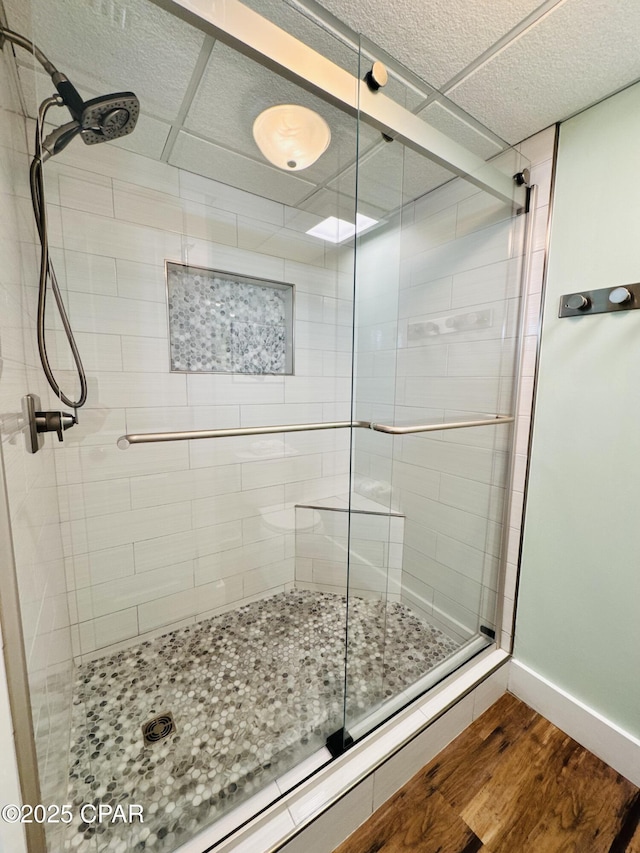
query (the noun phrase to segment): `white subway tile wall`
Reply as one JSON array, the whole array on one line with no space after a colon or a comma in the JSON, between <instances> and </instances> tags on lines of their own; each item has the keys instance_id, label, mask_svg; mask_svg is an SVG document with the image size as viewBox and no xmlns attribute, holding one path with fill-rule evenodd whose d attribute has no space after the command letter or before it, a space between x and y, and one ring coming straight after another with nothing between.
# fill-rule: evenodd
<instances>
[{"instance_id":1,"label":"white subway tile wall","mask_svg":"<svg viewBox=\"0 0 640 853\"><path fill-rule=\"evenodd\" d=\"M45 407L53 401L38 363L35 342L36 291L33 286L36 254L34 225L28 210L28 175L27 134L15 83L15 71L8 62L9 50L0 54L0 264L0 436L1 445L0 475L3 466L11 516L16 573L20 592L22 621L43 802L64 802L66 794L71 703L72 667L71 623L65 586L65 566L52 442L36 455L27 454L21 420L21 398L28 393L39 394ZM16 637L3 637L12 654ZM92 513L102 496L91 495ZM2 565L0 575L14 571L12 565ZM68 501L75 506L77 495L72 495Z\"/></svg>"},{"instance_id":2,"label":"white subway tile wall","mask_svg":"<svg viewBox=\"0 0 640 853\"><path fill-rule=\"evenodd\" d=\"M509 207L457 179L407 206L381 232L374 232L360 240L356 295L357 337L355 394L356 417L400 424L472 419L512 412L522 265L523 216L512 219ZM390 438L361 431L354 435L354 490L406 516L401 583L402 600L456 638L465 639L485 624L497 630L495 612L511 425ZM531 182L539 185L533 228L536 236L529 279L525 284L526 313L524 355L520 384L513 499L507 558L509 563L503 624L509 633L512 610L534 369L554 135L553 127L521 145L521 155L533 157ZM304 570L314 572L314 557Z\"/></svg>"},{"instance_id":3,"label":"white subway tile wall","mask_svg":"<svg viewBox=\"0 0 640 853\"><path fill-rule=\"evenodd\" d=\"M52 236L54 255L88 374L89 399L78 424L54 454L63 524L62 550L70 593L75 658L93 657L162 628L168 630L292 586L295 580L294 503L348 492L349 438L347 433L283 435L134 446L124 453L115 444L122 433L298 423L349 417L352 298L352 254L285 227L285 206L110 146L96 146L88 159L69 149L46 165L51 221L61 223ZM170 373L164 260L289 282L296 286L295 376L261 376ZM56 328L51 352L69 382L75 381L64 335Z\"/></svg>"}]
</instances>

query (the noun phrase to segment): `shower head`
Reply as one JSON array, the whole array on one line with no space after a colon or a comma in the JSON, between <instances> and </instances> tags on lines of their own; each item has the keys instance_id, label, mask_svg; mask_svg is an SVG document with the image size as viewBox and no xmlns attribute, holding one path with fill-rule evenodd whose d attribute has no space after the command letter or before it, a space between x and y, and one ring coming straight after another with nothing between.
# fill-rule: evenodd
<instances>
[{"instance_id":1,"label":"shower head","mask_svg":"<svg viewBox=\"0 0 640 853\"><path fill-rule=\"evenodd\" d=\"M56 71L51 77L64 104L68 109L77 126L75 135L80 134L86 144L94 144L119 138L132 132L136 125L140 109L138 98L131 92L121 92L97 97L85 102L65 75ZM58 153L59 148L53 153Z\"/></svg>"},{"instance_id":2,"label":"shower head","mask_svg":"<svg viewBox=\"0 0 640 853\"><path fill-rule=\"evenodd\" d=\"M57 71L51 77L64 104L68 109L72 117L78 124L78 130L86 144L94 144L119 138L132 132L139 116L140 106L138 99L133 92L121 92L97 97L85 102L73 85L64 74Z\"/></svg>"},{"instance_id":3,"label":"shower head","mask_svg":"<svg viewBox=\"0 0 640 853\"><path fill-rule=\"evenodd\" d=\"M138 99L132 92L120 92L95 98L84 103L80 119L80 133L85 144L94 144L119 138L128 134L134 130L139 114L140 107Z\"/></svg>"},{"instance_id":4,"label":"shower head","mask_svg":"<svg viewBox=\"0 0 640 853\"><path fill-rule=\"evenodd\" d=\"M132 92L123 92L103 96L84 102L79 99L73 106L61 96L55 96L45 101L40 109L40 115L52 102L58 105L66 105L74 118L69 122L51 131L42 142L45 160L60 153L79 134L85 143L91 145L116 139L133 132L139 115L139 101Z\"/></svg>"},{"instance_id":5,"label":"shower head","mask_svg":"<svg viewBox=\"0 0 640 853\"><path fill-rule=\"evenodd\" d=\"M43 103L41 110L52 103L66 106L72 116L73 120L52 131L41 144L48 158L61 152L76 136L80 135L85 143L90 145L117 139L130 133L134 130L139 116L140 106L137 98L133 92L121 92L98 97L84 102L75 88L64 76L57 72L53 77L59 94Z\"/></svg>"}]
</instances>

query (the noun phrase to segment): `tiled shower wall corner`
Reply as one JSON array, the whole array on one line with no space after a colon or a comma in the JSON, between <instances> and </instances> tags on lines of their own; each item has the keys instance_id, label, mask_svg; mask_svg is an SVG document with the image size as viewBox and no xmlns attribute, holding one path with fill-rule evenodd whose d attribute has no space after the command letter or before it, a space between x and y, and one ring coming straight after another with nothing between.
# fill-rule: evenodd
<instances>
[{"instance_id":1,"label":"tiled shower wall corner","mask_svg":"<svg viewBox=\"0 0 640 853\"><path fill-rule=\"evenodd\" d=\"M24 258L33 266L36 251L35 234L29 201L27 138L8 50L0 53L0 268L0 436L11 519L16 570L19 592L43 802L65 802L70 723L72 651L54 457L51 443L38 455L27 454L22 430L21 397L30 392L40 395L44 405L53 402L38 364L35 344L36 292L21 268ZM14 571L11 565L1 566L1 573ZM10 647L16 638L4 637Z\"/></svg>"},{"instance_id":2,"label":"tiled shower wall corner","mask_svg":"<svg viewBox=\"0 0 640 853\"><path fill-rule=\"evenodd\" d=\"M296 588L346 594L348 578L349 591L359 597L401 601L401 579L404 520L403 516L380 512L351 510L323 506L311 507L296 507L295 578Z\"/></svg>"},{"instance_id":3,"label":"tiled shower wall corner","mask_svg":"<svg viewBox=\"0 0 640 853\"><path fill-rule=\"evenodd\" d=\"M164 632L265 595L283 590L294 583L294 504L348 492L348 431L334 431L132 446L126 452L117 448L116 439L125 433L349 419L353 258L351 250L329 248L300 229L298 211L112 146L72 146L46 166L52 251L66 294L72 323L88 374L89 402L55 454L63 521L63 539L75 655L103 653L133 638ZM296 286L296 373L293 377L169 373L164 259L292 283ZM54 363L71 368L70 357L62 333L54 333ZM69 384L75 381L71 371L64 373Z\"/></svg>"},{"instance_id":4,"label":"tiled shower wall corner","mask_svg":"<svg viewBox=\"0 0 640 853\"><path fill-rule=\"evenodd\" d=\"M506 207L458 179L405 207L384 234L362 239L359 252L357 301L358 329L356 393L356 418L413 423L463 419L511 411L516 325L519 308L521 260L518 247L524 220L511 221ZM355 435L355 489L406 515L401 596L406 603L463 640L478 629L478 615L489 624L495 609L505 493L504 482L511 429L510 425L392 438L364 430ZM532 271L527 287L526 349L521 384L516 476L509 545L509 569L505 618L509 619L515 587L514 537L517 533L521 511L526 441L523 431L530 410L537 316L536 303L540 289L554 132L545 131L523 145L522 155L533 158L532 180L540 185L534 223L535 240ZM520 167L512 152L494 161L513 173ZM429 334L429 323L458 327L455 332L444 335Z\"/></svg>"}]
</instances>

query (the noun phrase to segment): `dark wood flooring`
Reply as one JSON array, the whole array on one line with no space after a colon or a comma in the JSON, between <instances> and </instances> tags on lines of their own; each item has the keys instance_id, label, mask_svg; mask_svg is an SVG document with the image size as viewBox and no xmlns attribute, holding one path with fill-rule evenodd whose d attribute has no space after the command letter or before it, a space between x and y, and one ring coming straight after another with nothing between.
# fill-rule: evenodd
<instances>
[{"instance_id":1,"label":"dark wood flooring","mask_svg":"<svg viewBox=\"0 0 640 853\"><path fill-rule=\"evenodd\" d=\"M640 853L640 790L514 696L506 694L415 776L334 852L339 853L540 853Z\"/></svg>"}]
</instances>

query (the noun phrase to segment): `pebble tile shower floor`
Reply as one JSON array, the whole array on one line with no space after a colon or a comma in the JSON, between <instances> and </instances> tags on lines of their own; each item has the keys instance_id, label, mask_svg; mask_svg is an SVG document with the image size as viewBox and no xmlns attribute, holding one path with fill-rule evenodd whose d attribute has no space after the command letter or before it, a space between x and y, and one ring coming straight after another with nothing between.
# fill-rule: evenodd
<instances>
[{"instance_id":1,"label":"pebble tile shower floor","mask_svg":"<svg viewBox=\"0 0 640 853\"><path fill-rule=\"evenodd\" d=\"M79 667L75 689L71 743L70 796L77 814L82 803L141 804L144 808L144 823L87 826L75 818L65 842L65 850L81 853L167 853L324 745L327 735L342 726L344 681L345 597L335 594L293 590L275 595ZM458 648L455 642L398 603L351 598L349 608L348 714L353 719L406 687ZM143 743L142 725L165 711L173 714L177 731L151 747Z\"/></svg>"}]
</instances>

